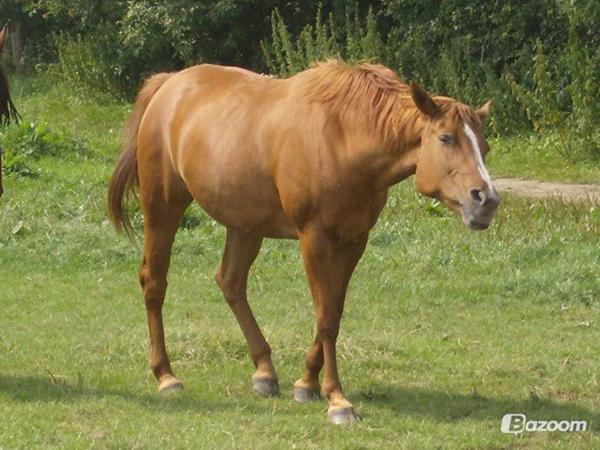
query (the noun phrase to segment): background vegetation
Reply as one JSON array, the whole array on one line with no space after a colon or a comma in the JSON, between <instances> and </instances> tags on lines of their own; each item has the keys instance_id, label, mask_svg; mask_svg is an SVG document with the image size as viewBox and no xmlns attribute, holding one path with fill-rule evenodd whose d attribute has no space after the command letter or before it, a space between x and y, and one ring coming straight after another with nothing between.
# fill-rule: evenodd
<instances>
[{"instance_id":1,"label":"background vegetation","mask_svg":"<svg viewBox=\"0 0 600 450\"><path fill-rule=\"evenodd\" d=\"M12 22L19 56L13 63L23 72L39 71L55 73L86 92L107 92L125 99L132 99L142 79L154 72L179 69L195 63L208 62L237 65L282 76L292 75L316 60L339 56L352 61L368 60L381 62L397 70L406 80L419 82L434 92L455 97L475 106L493 98L495 110L490 130L497 135L534 135L541 138L539 144L548 147L569 163L598 165L600 160L600 35L596 30L600 17L600 3L593 0L535 0L528 2L497 1L465 3L457 0L382 0L366 2L351 0L318 1L248 0L191 1L179 0L170 2L119 0L0 0L0 19Z\"/></svg>"}]
</instances>

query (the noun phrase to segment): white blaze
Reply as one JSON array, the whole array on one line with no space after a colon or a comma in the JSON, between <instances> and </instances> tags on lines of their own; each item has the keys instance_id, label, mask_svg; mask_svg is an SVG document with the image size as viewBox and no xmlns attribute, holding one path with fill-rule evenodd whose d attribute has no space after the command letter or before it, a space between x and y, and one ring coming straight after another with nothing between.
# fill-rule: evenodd
<instances>
[{"instance_id":1,"label":"white blaze","mask_svg":"<svg viewBox=\"0 0 600 450\"><path fill-rule=\"evenodd\" d=\"M474 155L477 165L479 173L486 184L489 190L493 190L492 180L484 164L483 160L477 139L476 135L470 127L466 124L464 124L464 130L467 137L469 138Z\"/></svg>"}]
</instances>

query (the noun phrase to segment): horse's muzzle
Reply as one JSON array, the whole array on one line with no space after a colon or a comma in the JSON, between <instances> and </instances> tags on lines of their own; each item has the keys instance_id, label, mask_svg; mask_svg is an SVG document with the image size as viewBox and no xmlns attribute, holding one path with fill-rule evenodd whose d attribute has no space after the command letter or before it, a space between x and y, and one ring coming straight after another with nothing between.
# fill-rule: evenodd
<instances>
[{"instance_id":1,"label":"horse's muzzle","mask_svg":"<svg viewBox=\"0 0 600 450\"><path fill-rule=\"evenodd\" d=\"M467 198L461 202L461 210L463 221L471 230L483 230L488 228L497 211L501 199L495 189L492 187L484 190L474 189L469 190Z\"/></svg>"}]
</instances>

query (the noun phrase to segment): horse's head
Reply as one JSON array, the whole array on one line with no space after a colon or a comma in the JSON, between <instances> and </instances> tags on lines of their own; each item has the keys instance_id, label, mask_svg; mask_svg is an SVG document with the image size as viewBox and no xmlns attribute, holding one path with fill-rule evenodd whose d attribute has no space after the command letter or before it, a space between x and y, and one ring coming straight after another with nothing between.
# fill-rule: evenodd
<instances>
[{"instance_id":1,"label":"horse's head","mask_svg":"<svg viewBox=\"0 0 600 450\"><path fill-rule=\"evenodd\" d=\"M490 114L489 102L475 112L465 105L448 98L433 99L417 85L411 84L411 95L417 107L428 119L421 138L416 171L416 180L417 188L421 193L439 200L451 209L460 214L465 225L474 230L487 229L497 210L500 200L485 166L484 162L489 146L483 135L481 124Z\"/></svg>"}]
</instances>

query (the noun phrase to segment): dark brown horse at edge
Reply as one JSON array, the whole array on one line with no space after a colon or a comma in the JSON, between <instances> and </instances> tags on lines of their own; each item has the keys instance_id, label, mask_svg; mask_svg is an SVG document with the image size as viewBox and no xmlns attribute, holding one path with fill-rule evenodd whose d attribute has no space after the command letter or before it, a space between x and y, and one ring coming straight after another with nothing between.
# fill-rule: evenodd
<instances>
[{"instance_id":1,"label":"dark brown horse at edge","mask_svg":"<svg viewBox=\"0 0 600 450\"><path fill-rule=\"evenodd\" d=\"M11 99L8 80L0 68L0 125L8 125L13 120L19 122L20 117ZM8 33L8 27L6 24L0 32L0 57L2 54ZM2 162L3 150L0 146L0 197L3 193L2 172Z\"/></svg>"},{"instance_id":2,"label":"dark brown horse at edge","mask_svg":"<svg viewBox=\"0 0 600 450\"><path fill-rule=\"evenodd\" d=\"M183 213L193 200L227 230L224 253L215 277L242 330L257 370L251 379L255 391L263 395L278 395L279 387L270 349L252 313L246 297L247 275L264 238L299 238L306 274L316 309L316 336L306 355L304 376L294 383L294 398L302 403L319 397L321 391L329 401L328 418L335 423L350 423L358 419L351 404L343 394L336 363L336 342L349 280L365 248L369 233L385 204L389 187L415 174L417 190L455 210L470 229L487 229L500 202L484 163L489 147L482 133L482 122L489 114L489 104L476 110L447 97L433 97L414 84L407 87L391 69L378 65L350 66L336 60L316 65L288 79L274 79L233 67L202 65L171 74L161 73L148 79L140 92L126 130L126 143L111 180L108 197L110 213L116 228L132 231L122 205L124 195L137 186L144 219L143 260L139 276L145 300L151 345L150 365L162 392L183 387L173 372L166 352L161 308L165 297L171 248ZM322 384L318 376L324 367Z\"/></svg>"}]
</instances>

